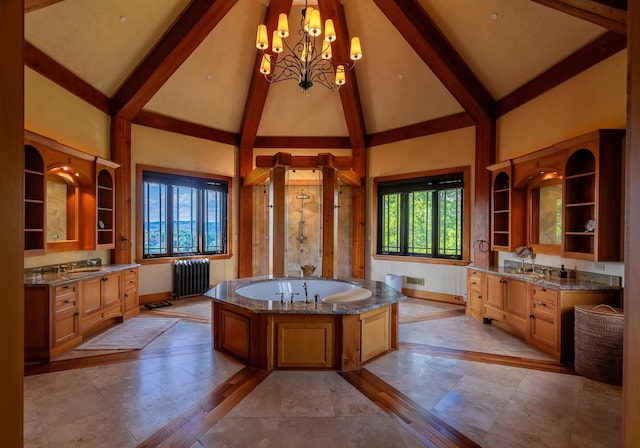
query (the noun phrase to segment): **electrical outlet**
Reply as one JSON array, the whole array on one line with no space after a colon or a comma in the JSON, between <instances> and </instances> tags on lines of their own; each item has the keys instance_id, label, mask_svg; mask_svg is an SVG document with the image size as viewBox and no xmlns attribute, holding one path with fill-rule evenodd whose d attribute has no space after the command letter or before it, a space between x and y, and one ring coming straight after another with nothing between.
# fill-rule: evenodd
<instances>
[{"instance_id":1,"label":"electrical outlet","mask_svg":"<svg viewBox=\"0 0 640 448\"><path fill-rule=\"evenodd\" d=\"M425 279L423 278L406 276L406 282L407 284L424 286L425 282Z\"/></svg>"},{"instance_id":2,"label":"electrical outlet","mask_svg":"<svg viewBox=\"0 0 640 448\"><path fill-rule=\"evenodd\" d=\"M605 264L603 263L594 263L594 269L600 271L605 271Z\"/></svg>"}]
</instances>

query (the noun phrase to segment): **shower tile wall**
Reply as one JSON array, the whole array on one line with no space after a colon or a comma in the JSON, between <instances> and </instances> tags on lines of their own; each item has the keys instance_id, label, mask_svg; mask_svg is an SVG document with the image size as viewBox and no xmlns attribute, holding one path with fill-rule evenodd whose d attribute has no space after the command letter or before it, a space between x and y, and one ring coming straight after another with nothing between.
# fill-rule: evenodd
<instances>
[{"instance_id":1,"label":"shower tile wall","mask_svg":"<svg viewBox=\"0 0 640 448\"><path fill-rule=\"evenodd\" d=\"M287 186L287 231L286 235L287 243L285 250L285 257L287 265L287 276L301 276L300 265L311 265L317 268L315 276L321 271L319 250L320 244L320 225L322 188L318 185L301 185L296 184Z\"/></svg>"}]
</instances>

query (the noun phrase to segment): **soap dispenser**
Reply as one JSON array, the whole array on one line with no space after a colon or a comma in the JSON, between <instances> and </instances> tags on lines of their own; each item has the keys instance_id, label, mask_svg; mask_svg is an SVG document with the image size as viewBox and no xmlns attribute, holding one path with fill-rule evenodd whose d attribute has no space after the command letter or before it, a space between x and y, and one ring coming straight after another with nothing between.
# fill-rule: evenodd
<instances>
[{"instance_id":1,"label":"soap dispenser","mask_svg":"<svg viewBox=\"0 0 640 448\"><path fill-rule=\"evenodd\" d=\"M568 276L568 271L565 270L564 265L561 265L561 270L559 272L559 277L562 278L567 278Z\"/></svg>"}]
</instances>

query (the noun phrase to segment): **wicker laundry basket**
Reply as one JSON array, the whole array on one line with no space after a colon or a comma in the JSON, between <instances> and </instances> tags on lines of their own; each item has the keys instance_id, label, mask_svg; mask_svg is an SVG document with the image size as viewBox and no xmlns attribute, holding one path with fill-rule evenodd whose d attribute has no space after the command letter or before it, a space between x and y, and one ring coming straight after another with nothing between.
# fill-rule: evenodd
<instances>
[{"instance_id":1,"label":"wicker laundry basket","mask_svg":"<svg viewBox=\"0 0 640 448\"><path fill-rule=\"evenodd\" d=\"M622 310L608 305L575 305L575 362L574 366L576 373L585 377L610 384L622 385L623 346L623 330L624 318Z\"/></svg>"}]
</instances>

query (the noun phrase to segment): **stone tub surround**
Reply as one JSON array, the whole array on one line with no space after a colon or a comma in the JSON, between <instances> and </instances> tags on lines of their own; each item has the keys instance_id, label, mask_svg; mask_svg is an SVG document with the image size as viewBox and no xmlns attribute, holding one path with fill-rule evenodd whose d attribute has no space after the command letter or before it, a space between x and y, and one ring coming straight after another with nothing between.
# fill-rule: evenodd
<instances>
[{"instance_id":1,"label":"stone tub surround","mask_svg":"<svg viewBox=\"0 0 640 448\"><path fill-rule=\"evenodd\" d=\"M75 266L71 269L72 262L66 263L26 269L24 271L24 286L54 286L96 276L102 276L140 266L139 264L118 264L102 265L101 259L97 258L73 262ZM97 270L74 272L73 270L85 269L83 268L97 268ZM58 267L63 265L66 266L65 271L58 272Z\"/></svg>"},{"instance_id":2,"label":"stone tub surround","mask_svg":"<svg viewBox=\"0 0 640 448\"><path fill-rule=\"evenodd\" d=\"M249 283L272 280L305 280L299 277L289 278L280 278L269 276L263 276L230 280L222 282L205 293L206 296L217 302L234 305L255 313L294 314L357 314L376 309L405 300L406 296L383 283L369 280L344 280L321 278L313 278L309 280L321 280L344 281L348 283L355 284L372 292L372 297L354 302L330 303L323 303L319 301L317 305L313 302L313 291L309 290L310 304L300 300L292 302L286 301L282 304L276 296L273 301L249 299L235 293L236 289Z\"/></svg>"},{"instance_id":3,"label":"stone tub surround","mask_svg":"<svg viewBox=\"0 0 640 448\"><path fill-rule=\"evenodd\" d=\"M520 262L512 265L505 262L505 266L491 267L480 267L468 264L467 268L485 272L491 274L497 274L524 282L547 287L559 290L591 290L595 291L610 290L621 290L620 281L616 281L620 277L594 274L599 277L584 276L580 271L571 271L569 278L560 278L553 275L547 278L529 273L523 273L519 272L520 266ZM525 268L529 269L532 265L525 264ZM609 280L603 277L611 277Z\"/></svg>"}]
</instances>

